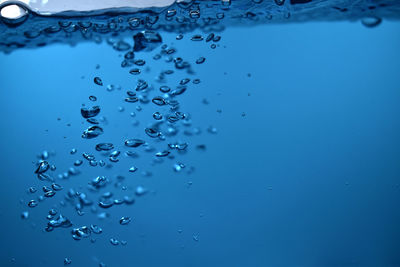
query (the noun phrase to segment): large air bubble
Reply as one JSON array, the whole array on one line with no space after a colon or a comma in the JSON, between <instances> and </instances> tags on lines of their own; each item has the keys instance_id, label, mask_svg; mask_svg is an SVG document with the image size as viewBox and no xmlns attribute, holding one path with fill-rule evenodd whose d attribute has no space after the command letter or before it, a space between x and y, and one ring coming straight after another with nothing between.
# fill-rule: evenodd
<instances>
[{"instance_id":1,"label":"large air bubble","mask_svg":"<svg viewBox=\"0 0 400 267\"><path fill-rule=\"evenodd\" d=\"M3 22L8 25L14 25L16 26L22 24L28 17L29 12L28 11L24 6L16 4L17 3L7 3L3 4L0 4L0 17Z\"/></svg>"}]
</instances>

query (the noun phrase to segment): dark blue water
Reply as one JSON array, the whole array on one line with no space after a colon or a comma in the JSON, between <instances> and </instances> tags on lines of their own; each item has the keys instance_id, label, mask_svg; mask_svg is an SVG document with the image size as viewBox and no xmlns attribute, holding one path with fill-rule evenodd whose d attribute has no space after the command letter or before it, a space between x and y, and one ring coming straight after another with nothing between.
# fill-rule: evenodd
<instances>
[{"instance_id":1,"label":"dark blue water","mask_svg":"<svg viewBox=\"0 0 400 267\"><path fill-rule=\"evenodd\" d=\"M0 141L1 153L0 184L1 266L63 266L65 262L75 266L400 266L400 117L400 24L396 21L386 21L374 28L363 27L359 22L342 21L260 25L253 27L230 27L214 34L222 37L218 42L192 41L191 37L197 34L208 37L202 30L184 33L182 40L177 40L177 32L158 31L165 45L176 50L172 58L180 57L191 64L191 71L177 69L159 45L152 50L135 52L135 59L145 59L145 65L121 68L125 51L116 51L105 39L101 43L80 42L76 45L55 44L33 49L15 49L9 54L0 54ZM100 106L100 113L95 116L104 133L92 139L81 138L84 130L92 126L80 113L83 107ZM135 91L139 79L149 82L149 103L124 101L128 91ZM158 106L151 101L156 95L179 101L179 111L184 113L184 119L169 109L174 105ZM52 209L72 223L49 230L47 217ZM189 79L185 93L169 98L158 89L164 85L176 91L181 80ZM43 181L34 173L41 160L55 166L45 171L55 182ZM159 111L163 118L159 130L165 136L153 138L146 134L145 128L155 128ZM146 143L136 147L128 147L124 143L127 139L140 139ZM112 143L112 150L100 152L94 149L98 143ZM98 175L106 178L105 186L92 182ZM56 194L51 197L44 197L43 185ZM123 40L132 47L133 38L128 33ZM179 118L175 123L165 121L169 114ZM83 154L94 155L93 167ZM60 192L51 188L53 183L62 185ZM93 82L96 76L102 79L102 87ZM37 207L27 207L30 200L37 201ZM176 128L176 135L168 134L168 128ZM134 75L128 71L140 68L140 74ZM180 150L173 146L177 142L185 149ZM84 204L82 192L91 203ZM90 225L97 225L102 231L94 230ZM205 63L195 64L203 56ZM79 166L73 165L78 160L84 162ZM38 190L30 194L29 187ZM160 59L152 58L159 53Z\"/></svg>"}]
</instances>

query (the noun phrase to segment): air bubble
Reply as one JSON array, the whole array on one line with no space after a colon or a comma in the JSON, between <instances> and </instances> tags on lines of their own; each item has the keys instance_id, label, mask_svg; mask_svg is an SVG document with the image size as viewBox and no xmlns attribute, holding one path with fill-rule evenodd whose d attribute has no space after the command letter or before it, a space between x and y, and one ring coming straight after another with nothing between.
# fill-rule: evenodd
<instances>
[{"instance_id":1,"label":"air bubble","mask_svg":"<svg viewBox=\"0 0 400 267\"><path fill-rule=\"evenodd\" d=\"M88 107L90 108L82 107L81 110L81 114L83 118L89 118L97 116L100 112L100 107L98 106Z\"/></svg>"},{"instance_id":2,"label":"air bubble","mask_svg":"<svg viewBox=\"0 0 400 267\"><path fill-rule=\"evenodd\" d=\"M95 77L94 79L94 83L100 86L103 86L103 83L101 78L99 77Z\"/></svg>"},{"instance_id":3,"label":"air bubble","mask_svg":"<svg viewBox=\"0 0 400 267\"><path fill-rule=\"evenodd\" d=\"M201 57L196 60L196 64L201 64L205 62L206 58L205 57Z\"/></svg>"},{"instance_id":4,"label":"air bubble","mask_svg":"<svg viewBox=\"0 0 400 267\"><path fill-rule=\"evenodd\" d=\"M101 127L97 126L91 126L83 132L82 137L82 138L87 139L91 139L96 137L102 134L103 134L104 130Z\"/></svg>"},{"instance_id":5,"label":"air bubble","mask_svg":"<svg viewBox=\"0 0 400 267\"><path fill-rule=\"evenodd\" d=\"M377 17L371 16L373 17L367 17L362 19L361 22L365 27L369 28L373 28L381 24L382 20L382 19Z\"/></svg>"},{"instance_id":6,"label":"air bubble","mask_svg":"<svg viewBox=\"0 0 400 267\"><path fill-rule=\"evenodd\" d=\"M6 24L15 26L23 23L28 17L28 10L24 7L22 5L14 4L7 4L1 8L0 11L0 17Z\"/></svg>"},{"instance_id":7,"label":"air bubble","mask_svg":"<svg viewBox=\"0 0 400 267\"><path fill-rule=\"evenodd\" d=\"M126 225L130 223L131 222L131 218L129 217L121 217L120 221L119 221L121 225Z\"/></svg>"}]
</instances>

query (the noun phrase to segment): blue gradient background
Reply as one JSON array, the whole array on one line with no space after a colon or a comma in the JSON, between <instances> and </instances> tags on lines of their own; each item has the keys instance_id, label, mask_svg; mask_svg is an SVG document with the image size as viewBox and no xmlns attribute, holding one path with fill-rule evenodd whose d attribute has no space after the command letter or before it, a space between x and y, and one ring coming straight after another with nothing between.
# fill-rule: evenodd
<instances>
[{"instance_id":1,"label":"blue gradient background","mask_svg":"<svg viewBox=\"0 0 400 267\"><path fill-rule=\"evenodd\" d=\"M0 174L1 200L0 217L1 235L0 266L63 266L63 258L70 257L73 266L97 266L100 261L112 266L400 266L400 23L385 22L377 28L367 29L359 23L340 22L258 26L251 28L232 28L223 32L220 47L214 50L204 43L191 42L188 35L181 41L176 41L173 34L162 34L166 44L174 43L181 57L193 61L200 56L208 58L204 64L195 66L196 75L203 83L190 88L181 98L182 110L192 114L194 125L203 128L202 135L182 138L190 143L191 151L173 161L167 159L162 165L150 166L150 156L143 155L133 163L126 158L109 170L82 166L80 175L60 182L65 188L52 199L47 199L32 210L25 205L32 198L25 192L31 185L40 189L43 184L33 175L35 156L45 150L54 151L58 154L49 161L57 166L57 173L66 171L83 152L93 152L94 143L110 141L121 144L125 137L144 137L143 129L152 119L153 105L144 106L136 118L130 118L129 113L135 110L136 104L123 103L124 91L133 88L135 79L120 67L121 55L106 44L81 43L76 46L56 45L34 50L18 50L9 55L0 54ZM71 206L60 209L76 226L98 224L105 230L92 245L89 240L73 241L69 229L56 229L50 233L44 232L48 210L59 202L69 187L83 190L88 181L98 175L111 176L117 174L126 176L125 182L131 189L141 184L155 192L137 199L134 205L113 207L108 211L112 217L101 222L89 210L80 218ZM88 95L95 95L109 124L105 126L105 134L96 140L84 140L79 136L86 127L79 111L82 103L89 104ZM124 90L110 92L93 84L93 76L101 76L105 84L120 84ZM171 166L177 160L196 168L194 174L174 173ZM164 63L150 64L150 72L141 75L150 79L169 67ZM126 171L134 164L153 173L151 177L130 174ZM129 241L126 246L112 246L108 241L112 237ZM127 227L118 224L120 216L130 216L134 219ZM206 128L212 124L219 130L217 135L208 134ZM193 146L204 143L208 146L205 152L196 151ZM20 220L20 213L26 210L30 212L29 220ZM120 191L110 185L107 189L118 195ZM73 147L78 149L76 156L68 153ZM134 119L141 121L138 127L131 126ZM138 56L150 58L155 52ZM126 107L124 112L118 112L118 106ZM198 235L199 241L193 241L193 235ZM187 76L179 73L177 80ZM210 105L201 103L205 97Z\"/></svg>"}]
</instances>

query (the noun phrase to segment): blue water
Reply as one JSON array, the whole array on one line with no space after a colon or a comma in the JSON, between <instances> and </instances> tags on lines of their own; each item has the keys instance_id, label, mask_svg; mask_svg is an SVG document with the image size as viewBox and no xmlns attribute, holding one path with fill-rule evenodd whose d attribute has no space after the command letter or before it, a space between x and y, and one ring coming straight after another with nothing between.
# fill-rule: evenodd
<instances>
[{"instance_id":1,"label":"blue water","mask_svg":"<svg viewBox=\"0 0 400 267\"><path fill-rule=\"evenodd\" d=\"M376 28L363 27L360 23L345 21L263 25L252 27L230 27L216 34L223 36L214 50L209 47L211 43L190 41L194 34L208 35L200 31L185 33L182 40L176 40L177 33L160 32L164 43L176 49L176 54L191 63L194 74L174 69L173 64L151 58L161 50L137 52L135 57L146 60L146 65L120 68L124 52L118 52L106 43L81 42L74 46L56 44L34 49L18 49L9 54L0 54L0 141L1 153L0 184L1 266L63 266L65 257L71 260L71 266L175 266L400 266L400 116L400 22L385 21ZM155 105L125 102L126 90L134 90L139 77L155 87L150 96L163 95L158 89L160 85L176 86L182 78L190 78L186 92L176 97L180 104L180 110L191 116L192 126L180 126L178 135L158 141L146 135L144 129L154 122L153 112L167 113L168 108ZM63 189L31 209L26 205L44 194L42 187L53 183L39 180L34 172L43 150L49 152L48 162L57 169L47 171ZM98 105L102 109L96 119L107 118L99 123L105 133L93 139L83 139L81 135L90 125L80 114L82 103L87 107ZM52 208L68 218L74 226L46 232L47 216ZM64 198L70 188L87 194L93 205L83 207L81 214ZM173 157L154 164L154 155L176 141L189 143L186 154L171 149ZM99 197L106 192L113 192L112 199L121 199L125 196L134 197L135 204L123 204L104 209L98 206ZM92 224L100 226L103 233L76 241L70 230ZM108 156L95 150L95 144L112 142L115 150L121 151L118 162L111 162ZM145 147L129 148L123 145L127 138L141 138L155 149L146 153ZM89 191L87 184L98 176L106 176L110 183L96 192ZM92 167L81 155L86 151L111 167ZM163 85L155 81L160 71L174 70ZM57 176L67 171L72 166L81 173L61 179ZM135 158L125 156L126 150L135 151L140 155ZM135 67L142 70L138 76L129 74L129 70ZM146 189L146 195L135 194L138 185ZM175 163L183 163L185 167L179 172L174 171ZM102 79L103 87L93 83L94 76ZM131 217L127 225L120 224L121 217ZM204 64L194 64L199 57L206 57ZM108 213L108 218L98 219L98 213ZM75 160L83 160L82 166L74 166ZM37 193L28 193L29 187L36 187ZM28 218L20 218L24 211L30 212ZM119 245L111 244L110 239L118 239ZM132 166L139 168L136 172L128 172ZM115 89L109 92L106 85L113 85ZM96 96L97 101L91 102L88 96ZM192 84L195 78L202 80L199 84ZM132 38L126 37L125 42L132 44ZM194 135L183 134L189 129Z\"/></svg>"}]
</instances>

